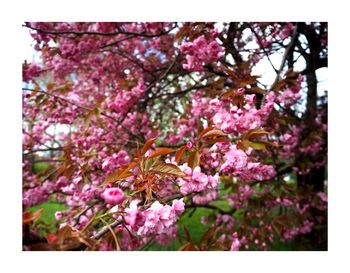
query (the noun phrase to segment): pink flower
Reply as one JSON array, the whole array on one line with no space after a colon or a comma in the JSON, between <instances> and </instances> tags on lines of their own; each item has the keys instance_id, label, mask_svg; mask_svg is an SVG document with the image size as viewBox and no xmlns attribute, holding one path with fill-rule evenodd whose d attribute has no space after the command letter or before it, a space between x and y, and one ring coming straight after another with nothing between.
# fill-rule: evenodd
<instances>
[{"instance_id":1,"label":"pink flower","mask_svg":"<svg viewBox=\"0 0 350 273\"><path fill-rule=\"evenodd\" d=\"M125 196L122 190L118 188L114 187L113 187L105 190L101 195L101 196L105 201L107 203L112 205L116 205L121 203L124 201L125 197Z\"/></svg>"},{"instance_id":2,"label":"pink flower","mask_svg":"<svg viewBox=\"0 0 350 273\"><path fill-rule=\"evenodd\" d=\"M219 182L219 177L217 173L215 176L209 176L201 172L201 168L199 166L195 167L192 171L192 169L188 167L187 163L184 164L178 167L188 176L191 178L180 178L177 180L179 187L180 185L180 190L183 195L185 195L192 192L202 192L206 190L213 189L214 189L218 186Z\"/></svg>"},{"instance_id":3,"label":"pink flower","mask_svg":"<svg viewBox=\"0 0 350 273\"><path fill-rule=\"evenodd\" d=\"M221 57L223 53L223 48L214 40L209 43L203 35L194 40L193 42L187 42L180 46L180 50L186 55L186 59L187 63L183 64L183 68L192 71L203 71L203 65L217 61Z\"/></svg>"},{"instance_id":4,"label":"pink flower","mask_svg":"<svg viewBox=\"0 0 350 273\"><path fill-rule=\"evenodd\" d=\"M63 215L61 211L56 211L55 214L55 219L58 221L62 219Z\"/></svg>"},{"instance_id":5,"label":"pink flower","mask_svg":"<svg viewBox=\"0 0 350 273\"><path fill-rule=\"evenodd\" d=\"M81 217L80 215L79 222L79 226L82 227L84 226L88 223L89 219L84 215L82 215Z\"/></svg>"},{"instance_id":6,"label":"pink flower","mask_svg":"<svg viewBox=\"0 0 350 273\"><path fill-rule=\"evenodd\" d=\"M136 199L132 200L130 203L130 207L125 209L126 214L124 217L126 223L132 227L141 226L144 224L145 220L145 218L142 213L138 210L137 205L140 201Z\"/></svg>"},{"instance_id":7,"label":"pink flower","mask_svg":"<svg viewBox=\"0 0 350 273\"><path fill-rule=\"evenodd\" d=\"M179 199L181 200L174 199L176 200L173 200L172 207L173 213L174 211L176 215L180 215L184 212L185 208L185 203L183 202L183 198Z\"/></svg>"},{"instance_id":8,"label":"pink flower","mask_svg":"<svg viewBox=\"0 0 350 273\"><path fill-rule=\"evenodd\" d=\"M240 246L240 241L236 238L234 239L233 239L230 249L230 251L238 251Z\"/></svg>"},{"instance_id":9,"label":"pink flower","mask_svg":"<svg viewBox=\"0 0 350 273\"><path fill-rule=\"evenodd\" d=\"M243 150L237 149L235 145L232 145L229 150L225 155L224 157L225 159L225 163L221 166L221 170L225 172L227 171L231 171L236 172L240 170L246 166L248 162L248 158L246 153Z\"/></svg>"},{"instance_id":10,"label":"pink flower","mask_svg":"<svg viewBox=\"0 0 350 273\"><path fill-rule=\"evenodd\" d=\"M190 140L188 143L187 141L186 147L189 149L191 149L193 146L192 142Z\"/></svg>"},{"instance_id":11,"label":"pink flower","mask_svg":"<svg viewBox=\"0 0 350 273\"><path fill-rule=\"evenodd\" d=\"M328 200L327 195L323 192L318 192L317 194L321 199L323 202L328 202Z\"/></svg>"}]
</instances>

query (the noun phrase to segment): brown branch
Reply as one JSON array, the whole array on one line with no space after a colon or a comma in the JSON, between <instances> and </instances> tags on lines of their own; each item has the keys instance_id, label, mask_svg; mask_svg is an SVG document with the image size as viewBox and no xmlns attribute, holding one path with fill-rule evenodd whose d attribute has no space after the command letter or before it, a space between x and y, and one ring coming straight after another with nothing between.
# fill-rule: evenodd
<instances>
[{"instance_id":1,"label":"brown branch","mask_svg":"<svg viewBox=\"0 0 350 273\"><path fill-rule=\"evenodd\" d=\"M277 72L276 71L276 76L274 82L271 86L270 91L273 90L278 82L281 73L284 67L285 63L288 58L289 54L293 54L293 50L292 50L295 45L296 40L298 36L298 25L296 25L294 31L292 35L291 40L286 49L282 58L282 60L279 68Z\"/></svg>"},{"instance_id":2,"label":"brown branch","mask_svg":"<svg viewBox=\"0 0 350 273\"><path fill-rule=\"evenodd\" d=\"M263 48L262 42L260 36L259 36L251 25L250 23L247 23L248 26L255 36L257 38L259 45L263 51L267 58L270 64L276 73L277 75L278 73L278 71L274 66L270 58L268 53L264 47Z\"/></svg>"},{"instance_id":3,"label":"brown branch","mask_svg":"<svg viewBox=\"0 0 350 273\"><path fill-rule=\"evenodd\" d=\"M76 223L78 223L81 216L94 206L100 202L98 201L96 201L94 202L89 205L84 209L82 211L75 215L73 219L74 221L72 225L74 226L78 224Z\"/></svg>"},{"instance_id":4,"label":"brown branch","mask_svg":"<svg viewBox=\"0 0 350 273\"><path fill-rule=\"evenodd\" d=\"M37 92L42 93L55 98L59 100L65 101L67 103L75 106L79 108L83 109L87 111L93 111L94 109L89 108L75 103L67 99L56 95L43 90L39 90L27 88L22 88L22 90L26 91ZM118 122L119 121L110 116L104 112L102 110L101 115L102 115L114 121L114 122Z\"/></svg>"},{"instance_id":5,"label":"brown branch","mask_svg":"<svg viewBox=\"0 0 350 273\"><path fill-rule=\"evenodd\" d=\"M73 34L78 36L85 35L89 35L110 36L114 36L123 34L126 35L132 35L136 37L141 37L152 38L161 36L170 33L176 27L174 27L169 30L168 31L155 34L143 33L137 33L125 31L111 32L105 32L85 31L66 31L46 30L30 26L27 22L25 25L21 25L23 26L33 30L47 34L56 35Z\"/></svg>"},{"instance_id":6,"label":"brown branch","mask_svg":"<svg viewBox=\"0 0 350 273\"><path fill-rule=\"evenodd\" d=\"M59 151L63 150L63 147L59 147L55 148L51 148L43 149L32 150L22 154L25 156L30 155L30 154L39 152L52 151Z\"/></svg>"},{"instance_id":7,"label":"brown branch","mask_svg":"<svg viewBox=\"0 0 350 273\"><path fill-rule=\"evenodd\" d=\"M110 226L105 226L101 229L94 235L90 238L97 240L98 240L106 233L111 229L109 228L114 228L123 223L121 222L123 221L118 220L113 222L112 223L108 225Z\"/></svg>"}]
</instances>

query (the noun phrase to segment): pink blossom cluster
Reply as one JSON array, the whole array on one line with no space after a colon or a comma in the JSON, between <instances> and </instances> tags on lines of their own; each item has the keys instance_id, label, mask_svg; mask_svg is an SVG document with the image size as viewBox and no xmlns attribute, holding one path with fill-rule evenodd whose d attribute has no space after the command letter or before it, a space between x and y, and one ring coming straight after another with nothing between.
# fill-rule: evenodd
<instances>
[{"instance_id":1,"label":"pink blossom cluster","mask_svg":"<svg viewBox=\"0 0 350 273\"><path fill-rule=\"evenodd\" d=\"M193 169L193 171L186 163L184 164L179 166L182 171L189 177L187 178L179 178L178 177L177 182L180 187L180 192L184 195L186 195L193 192L198 193L208 189L215 189L218 185L220 180L219 179L219 174L217 173L213 176L202 173L201 169L202 168L198 166Z\"/></svg>"},{"instance_id":2,"label":"pink blossom cluster","mask_svg":"<svg viewBox=\"0 0 350 273\"><path fill-rule=\"evenodd\" d=\"M217 190L216 190L210 189L212 190L207 190L198 194L194 195L192 198L193 203L201 205L204 205L216 200L217 199L219 198L219 194Z\"/></svg>"},{"instance_id":3,"label":"pink blossom cluster","mask_svg":"<svg viewBox=\"0 0 350 273\"><path fill-rule=\"evenodd\" d=\"M204 65L217 61L223 54L223 48L214 40L208 43L208 42L204 36L197 37L193 42L187 42L181 45L180 49L182 53L186 54L186 59L187 63L183 65L183 68L192 71L202 71Z\"/></svg>"},{"instance_id":4,"label":"pink blossom cluster","mask_svg":"<svg viewBox=\"0 0 350 273\"><path fill-rule=\"evenodd\" d=\"M34 78L40 76L41 72L42 72L43 68L37 64L33 63L28 64L30 65L25 65L23 66L22 77L24 82L28 82L32 80Z\"/></svg>"},{"instance_id":5,"label":"pink blossom cluster","mask_svg":"<svg viewBox=\"0 0 350 273\"><path fill-rule=\"evenodd\" d=\"M247 153L242 150L237 148L236 145L231 145L229 151L224 155L225 162L220 166L221 171L225 174L229 174L237 177L240 179L247 181L258 181L267 180L272 178L276 175L276 171L272 165L265 165L258 162L250 162Z\"/></svg>"},{"instance_id":6,"label":"pink blossom cluster","mask_svg":"<svg viewBox=\"0 0 350 273\"><path fill-rule=\"evenodd\" d=\"M107 188L101 195L101 196L105 201L108 204L114 206L122 203L125 199L125 195L123 191L119 188L115 187L110 187L112 188Z\"/></svg>"},{"instance_id":7,"label":"pink blossom cluster","mask_svg":"<svg viewBox=\"0 0 350 273\"><path fill-rule=\"evenodd\" d=\"M244 95L245 104L241 109L236 105L232 105L229 100L222 100L214 99L210 101L210 105L214 113L213 122L216 127L220 129L226 133L242 133L247 131L251 129L254 129L262 127L272 110L275 98L274 92L271 92L266 95L265 99L265 103L261 109L257 109L255 105L255 100L256 96L254 94L250 95Z\"/></svg>"},{"instance_id":8,"label":"pink blossom cluster","mask_svg":"<svg viewBox=\"0 0 350 273\"><path fill-rule=\"evenodd\" d=\"M131 229L136 231L138 235L145 236L152 234L160 234L167 233L169 228L174 225L178 218L183 212L185 208L185 205L182 199L178 200L176 199L172 201L172 206L167 205L163 205L157 201L156 201L147 209L143 211L138 210L137 205L139 201L135 200L130 204L129 208L125 209L126 213L125 218L126 223L131 227Z\"/></svg>"},{"instance_id":9,"label":"pink blossom cluster","mask_svg":"<svg viewBox=\"0 0 350 273\"><path fill-rule=\"evenodd\" d=\"M310 220L305 220L301 226L297 227L293 227L284 231L282 236L284 240L288 240L289 241L293 239L298 235L301 234L305 234L310 233L314 225L314 223L309 221Z\"/></svg>"},{"instance_id":10,"label":"pink blossom cluster","mask_svg":"<svg viewBox=\"0 0 350 273\"><path fill-rule=\"evenodd\" d=\"M289 158L292 155L299 144L299 143L301 128L297 127L298 126L293 125L290 131L285 133L281 138L281 144L282 148L280 151L281 157L285 158Z\"/></svg>"},{"instance_id":11,"label":"pink blossom cluster","mask_svg":"<svg viewBox=\"0 0 350 273\"><path fill-rule=\"evenodd\" d=\"M126 90L116 90L116 95L113 99L109 98L108 97L106 101L108 105L108 107L112 109L121 115L126 112L137 102L140 97L142 97L146 89L142 77L138 82L136 86L133 87L130 91Z\"/></svg>"},{"instance_id":12,"label":"pink blossom cluster","mask_svg":"<svg viewBox=\"0 0 350 273\"><path fill-rule=\"evenodd\" d=\"M305 154L310 156L314 156L318 154L322 149L322 148L324 145L324 140L322 139L313 140L316 142L310 144L307 146L300 147L300 151Z\"/></svg>"},{"instance_id":13,"label":"pink blossom cluster","mask_svg":"<svg viewBox=\"0 0 350 273\"><path fill-rule=\"evenodd\" d=\"M280 26L277 24L275 24L276 29L277 28L272 34L277 36L282 40L283 40L290 36L294 30L295 28L295 27L292 23L288 22L284 23L286 24Z\"/></svg>"},{"instance_id":14,"label":"pink blossom cluster","mask_svg":"<svg viewBox=\"0 0 350 273\"><path fill-rule=\"evenodd\" d=\"M109 174L111 173L122 166L124 166L130 163L130 158L126 151L122 150L119 151L110 156L105 157L105 158L102 164L102 170ZM102 156L102 152L101 151L100 156Z\"/></svg>"},{"instance_id":15,"label":"pink blossom cluster","mask_svg":"<svg viewBox=\"0 0 350 273\"><path fill-rule=\"evenodd\" d=\"M300 99L301 98L301 94L296 92L293 92L291 88L286 88L282 93L282 94L277 97L276 100L277 103L281 103L282 105L287 107L292 105L296 103L296 101Z\"/></svg>"},{"instance_id":16,"label":"pink blossom cluster","mask_svg":"<svg viewBox=\"0 0 350 273\"><path fill-rule=\"evenodd\" d=\"M225 198L228 199L230 205L235 208L237 209L241 209L245 207L247 203L247 201L254 193L253 189L248 185L243 185L245 186L240 186L238 187L238 191L231 194L225 194Z\"/></svg>"}]
</instances>

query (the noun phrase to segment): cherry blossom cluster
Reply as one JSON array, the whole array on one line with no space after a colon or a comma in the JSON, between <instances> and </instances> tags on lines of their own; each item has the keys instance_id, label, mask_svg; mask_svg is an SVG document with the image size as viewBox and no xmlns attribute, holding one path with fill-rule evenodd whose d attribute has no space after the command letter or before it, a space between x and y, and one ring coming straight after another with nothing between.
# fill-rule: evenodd
<instances>
[{"instance_id":1,"label":"cherry blossom cluster","mask_svg":"<svg viewBox=\"0 0 350 273\"><path fill-rule=\"evenodd\" d=\"M221 57L223 53L223 48L215 40L208 42L204 36L197 37L193 42L187 42L181 45L180 49L186 56L186 62L183 66L183 68L192 71L202 71L204 65L217 61Z\"/></svg>"},{"instance_id":2,"label":"cherry blossom cluster","mask_svg":"<svg viewBox=\"0 0 350 273\"><path fill-rule=\"evenodd\" d=\"M186 163L184 164L179 166L180 168L189 178L178 178L177 182L180 187L180 192L185 195L186 195L193 192L201 192L207 189L214 189L218 186L219 182L219 174L217 173L213 176L209 175L205 175L207 174L201 172L201 168L198 166L193 169L193 171Z\"/></svg>"},{"instance_id":3,"label":"cherry blossom cluster","mask_svg":"<svg viewBox=\"0 0 350 273\"><path fill-rule=\"evenodd\" d=\"M231 145L228 152L224 156L225 162L221 165L220 170L225 174L229 174L238 177L243 180L248 181L256 181L268 180L272 178L277 174L273 166L261 164L260 162L250 162L249 158L247 153L242 150L237 148L236 145Z\"/></svg>"},{"instance_id":4,"label":"cherry blossom cluster","mask_svg":"<svg viewBox=\"0 0 350 273\"><path fill-rule=\"evenodd\" d=\"M236 94L244 96L245 103L241 109L237 105L233 105L229 100L222 100L214 99L210 101L210 105L215 113L213 117L213 121L216 126L222 130L227 133L239 133L247 131L251 129L255 129L263 126L267 117L269 115L273 108L275 96L273 92L269 93L265 98L265 103L261 109L257 109L255 105L255 100L256 96L254 94L252 95L244 94L244 89L238 89Z\"/></svg>"},{"instance_id":5,"label":"cherry blossom cluster","mask_svg":"<svg viewBox=\"0 0 350 273\"><path fill-rule=\"evenodd\" d=\"M319 39L322 56L326 54L327 38L324 23L305 23L297 28L295 23L247 23L105 22L33 22L25 24L34 40L34 49L39 57L34 62L23 64L23 129L23 192L22 201L24 213L46 202L55 202L65 206L54 214L56 221L49 228L38 221L30 222L30 235L24 235L24 243L45 233L45 237L34 241L25 248L35 250L35 241L48 242L48 247L56 250L61 247L53 244L55 236L68 235L68 227L75 236L60 240L63 249L69 248L64 244L78 238L80 243L74 242L70 249L108 250L133 250L147 248L155 243L163 245L181 241L183 250L272 250L276 241L304 240L311 234L318 234L327 224L327 208L326 177L320 187L312 189L315 172L322 180L327 169L327 98L318 97L314 108L302 109L309 74L303 76L290 68L285 74L287 63L277 76L275 86L265 86L252 71L257 63L268 56L285 51L293 36L300 28L306 38L297 40L306 45L307 31L313 31ZM199 207L209 214L200 223L208 229L206 235L196 243L185 230L186 236L179 236L183 231L182 220L199 212ZM260 132L251 139L249 133ZM237 30L232 42L232 30Z\"/></svg>"}]
</instances>

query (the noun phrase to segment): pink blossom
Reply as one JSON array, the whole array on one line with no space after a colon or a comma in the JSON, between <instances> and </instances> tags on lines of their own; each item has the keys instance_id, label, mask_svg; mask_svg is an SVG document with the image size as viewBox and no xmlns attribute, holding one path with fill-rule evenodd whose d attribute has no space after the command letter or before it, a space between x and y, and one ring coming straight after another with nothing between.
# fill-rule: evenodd
<instances>
[{"instance_id":1,"label":"pink blossom","mask_svg":"<svg viewBox=\"0 0 350 273\"><path fill-rule=\"evenodd\" d=\"M230 249L230 251L238 251L240 246L241 245L239 240L236 238L234 239L233 239Z\"/></svg>"},{"instance_id":2,"label":"pink blossom","mask_svg":"<svg viewBox=\"0 0 350 273\"><path fill-rule=\"evenodd\" d=\"M172 210L174 211L176 215L180 215L184 212L185 208L185 203L183 202L183 198L179 199L181 200L174 199L176 200L173 200L172 206Z\"/></svg>"},{"instance_id":3,"label":"pink blossom","mask_svg":"<svg viewBox=\"0 0 350 273\"><path fill-rule=\"evenodd\" d=\"M115 205L120 204L124 201L125 197L125 196L122 190L118 188L114 187L113 187L105 190L101 195L101 196L105 201L107 203L111 205Z\"/></svg>"},{"instance_id":4,"label":"pink blossom","mask_svg":"<svg viewBox=\"0 0 350 273\"><path fill-rule=\"evenodd\" d=\"M217 175L213 176L207 175L201 172L201 168L198 166L193 169L193 170L187 166L187 163L184 164L178 167L188 176L190 176L190 178L178 178L177 181L180 188L181 193L185 195L190 193L193 192L201 192L207 189L213 189L217 187L219 183L219 176Z\"/></svg>"},{"instance_id":5,"label":"pink blossom","mask_svg":"<svg viewBox=\"0 0 350 273\"><path fill-rule=\"evenodd\" d=\"M186 147L189 149L191 149L193 146L192 142L188 141L190 142L187 142Z\"/></svg>"},{"instance_id":6,"label":"pink blossom","mask_svg":"<svg viewBox=\"0 0 350 273\"><path fill-rule=\"evenodd\" d=\"M58 221L62 219L63 215L61 211L56 211L55 214L55 219Z\"/></svg>"},{"instance_id":7,"label":"pink blossom","mask_svg":"<svg viewBox=\"0 0 350 273\"><path fill-rule=\"evenodd\" d=\"M208 43L204 36L197 37L193 42L187 42L180 46L180 50L186 55L186 59L187 63L183 65L183 68L188 70L195 71L203 71L203 65L213 62L217 61L221 57L223 53L223 48L214 40Z\"/></svg>"}]
</instances>

